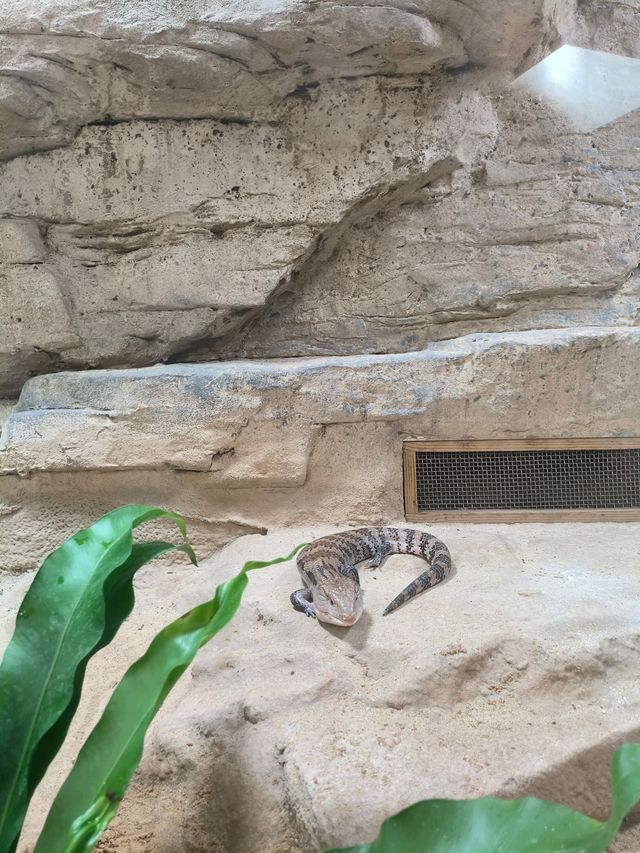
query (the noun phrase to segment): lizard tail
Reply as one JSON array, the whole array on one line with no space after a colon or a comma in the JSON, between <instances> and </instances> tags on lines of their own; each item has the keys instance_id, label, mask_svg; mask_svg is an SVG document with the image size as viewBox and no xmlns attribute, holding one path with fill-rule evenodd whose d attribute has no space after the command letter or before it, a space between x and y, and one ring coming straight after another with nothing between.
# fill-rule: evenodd
<instances>
[{"instance_id":1,"label":"lizard tail","mask_svg":"<svg viewBox=\"0 0 640 853\"><path fill-rule=\"evenodd\" d=\"M407 586L387 605L382 614L387 615L395 610L414 597L428 589L444 581L449 574L451 569L451 562L448 552L445 554L441 552L434 560L430 567Z\"/></svg>"}]
</instances>

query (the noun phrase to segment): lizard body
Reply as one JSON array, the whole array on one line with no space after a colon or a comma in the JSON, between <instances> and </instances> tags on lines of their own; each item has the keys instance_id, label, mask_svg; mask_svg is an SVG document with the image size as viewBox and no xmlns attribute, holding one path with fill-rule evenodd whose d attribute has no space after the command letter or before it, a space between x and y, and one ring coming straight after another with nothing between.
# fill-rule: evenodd
<instances>
[{"instance_id":1,"label":"lizard body","mask_svg":"<svg viewBox=\"0 0 640 853\"><path fill-rule=\"evenodd\" d=\"M328 623L344 626L353 625L363 612L363 598L356 564L368 559L370 568L378 567L388 554L415 554L429 560L430 566L395 597L385 609L383 615L388 614L421 592L443 581L451 570L451 559L447 546L435 537L425 532L411 529L383 528L354 529L332 534L314 541L301 550L297 558L297 565L306 587L291 594L291 601L295 609Z\"/></svg>"}]
</instances>

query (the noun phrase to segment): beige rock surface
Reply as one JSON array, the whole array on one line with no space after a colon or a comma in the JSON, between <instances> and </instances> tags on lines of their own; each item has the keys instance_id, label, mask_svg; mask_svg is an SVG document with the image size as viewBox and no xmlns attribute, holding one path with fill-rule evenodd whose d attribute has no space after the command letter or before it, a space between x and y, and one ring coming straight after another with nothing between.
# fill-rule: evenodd
<instances>
[{"instance_id":1,"label":"beige rock surface","mask_svg":"<svg viewBox=\"0 0 640 853\"><path fill-rule=\"evenodd\" d=\"M60 334L44 331L36 341L22 337L18 320L25 301L9 288L4 334L0 341L0 388L13 393L30 372L72 367L147 364L170 357L177 359L194 345L213 347L264 306L266 300L323 244L335 243L349 222L369 217L438 176L477 161L492 143L496 120L491 102L482 93L464 90L456 79L446 85L416 85L414 77L344 81L339 91L320 89L311 101L296 97L284 106L278 120L250 124L197 119L150 121L133 119L110 125L87 125L69 145L49 153L18 157L0 167L0 212L11 224L0 240L9 244L17 228L38 225L41 236L37 263L26 266L7 249L3 269L9 285L27 294L27 312L39 312L43 277L56 300L68 308ZM422 117L438 109L438 122Z\"/></svg>"},{"instance_id":2,"label":"beige rock surface","mask_svg":"<svg viewBox=\"0 0 640 853\"><path fill-rule=\"evenodd\" d=\"M210 483L241 488L304 485L314 441L324 428L332 425L394 423L399 434L448 439L530 436L545 437L563 436L634 435L637 427L637 355L640 330L603 328L465 336L416 353L286 360L221 362L205 365L175 365L141 369L66 373L34 378L25 387L18 404L5 425L0 446L0 471L5 474L50 471L169 468L208 473ZM398 444L384 452L400 460Z\"/></svg>"},{"instance_id":3,"label":"beige rock surface","mask_svg":"<svg viewBox=\"0 0 640 853\"><path fill-rule=\"evenodd\" d=\"M542 46L558 38L557 24L571 8L569 1L549 5L540 0L516 0L506 15L498 1L452 4L439 0L410 2L349 2L290 0L239 2L195 2L187 5L159 0L143 0L133 8L112 0L96 0L80 9L72 0L4 0L0 5L1 46L7 71L2 97L5 156L67 144L80 126L99 121L168 117L209 117L247 121L270 116L278 102L297 89L329 79L427 72L440 67L458 67L468 61L512 70L535 59Z\"/></svg>"},{"instance_id":4,"label":"beige rock surface","mask_svg":"<svg viewBox=\"0 0 640 853\"><path fill-rule=\"evenodd\" d=\"M637 329L592 329L480 335L434 344L423 353L236 362L61 374L35 378L28 383L15 410L8 408L0 445L0 551L2 568L10 572L34 568L54 543L112 507L125 503L153 503L174 508L189 517L200 552L206 555L239 534L333 518L347 524L382 523L403 513L401 450L404 438L432 439L632 436L637 434Z\"/></svg>"},{"instance_id":5,"label":"beige rock surface","mask_svg":"<svg viewBox=\"0 0 640 853\"><path fill-rule=\"evenodd\" d=\"M637 682L639 525L441 526L433 529L450 545L457 572L451 580L387 618L380 615L384 604L421 569L419 558L393 557L378 571L363 574L366 612L348 632L314 623L289 608L288 594L299 582L293 562L252 574L239 617L199 655L151 727L141 768L101 849L108 851L218 851L227 853L304 853L372 838L381 819L419 798L533 794L551 798L602 818L608 806L608 761L614 745L638 738L639 687ZM89 668L84 698L70 739L73 746L96 718L115 681L161 625L205 597L247 559L280 556L297 543L336 529L324 524L240 538L196 570L183 565L150 565L138 577L138 606L113 649L102 653ZM51 792L70 764L73 749L67 749L50 773L31 811L21 851L28 851ZM8 638L13 614L30 577L3 577L3 637ZM621 840L617 850L634 850Z\"/></svg>"},{"instance_id":6,"label":"beige rock surface","mask_svg":"<svg viewBox=\"0 0 640 853\"><path fill-rule=\"evenodd\" d=\"M544 116L531 102L504 96L511 78L564 40L635 54L635 5L518 0L507 7L498 2L305 2L301 0L178 4L152 0L134 5L97 0L79 10L72 0L2 0L0 7L0 207L0 394L15 394L29 375L67 368L147 365L162 360L407 350L470 331L635 323L638 212L635 156L637 115L601 135L567 136L560 116ZM25 322L51 310L51 328Z\"/></svg>"},{"instance_id":7,"label":"beige rock surface","mask_svg":"<svg viewBox=\"0 0 640 853\"><path fill-rule=\"evenodd\" d=\"M532 100L505 95L497 109L500 131L497 143L478 170L458 169L385 207L375 218L352 224L331 253L314 255L296 275L294 284L272 299L267 309L226 345L226 355L260 356L401 351L419 349L434 341L481 331L637 324L640 281L640 197L637 190L640 118L637 112L591 134L563 131L556 116Z\"/></svg>"},{"instance_id":8,"label":"beige rock surface","mask_svg":"<svg viewBox=\"0 0 640 853\"><path fill-rule=\"evenodd\" d=\"M636 57L640 56L640 27L638 23L640 8L636 0L626 3L619 3L614 0L583 0L568 14L561 15L559 19L559 27L564 41L584 47L590 47Z\"/></svg>"}]
</instances>

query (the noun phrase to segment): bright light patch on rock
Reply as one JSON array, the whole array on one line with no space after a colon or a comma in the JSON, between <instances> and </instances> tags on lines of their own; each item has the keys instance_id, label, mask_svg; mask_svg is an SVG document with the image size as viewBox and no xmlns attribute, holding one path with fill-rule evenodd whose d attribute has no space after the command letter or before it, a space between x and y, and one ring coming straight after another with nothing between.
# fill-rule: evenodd
<instances>
[{"instance_id":1,"label":"bright light patch on rock","mask_svg":"<svg viewBox=\"0 0 640 853\"><path fill-rule=\"evenodd\" d=\"M512 86L530 90L564 114L577 130L588 131L601 127L640 107L640 59L567 45L564 45L515 80Z\"/></svg>"}]
</instances>

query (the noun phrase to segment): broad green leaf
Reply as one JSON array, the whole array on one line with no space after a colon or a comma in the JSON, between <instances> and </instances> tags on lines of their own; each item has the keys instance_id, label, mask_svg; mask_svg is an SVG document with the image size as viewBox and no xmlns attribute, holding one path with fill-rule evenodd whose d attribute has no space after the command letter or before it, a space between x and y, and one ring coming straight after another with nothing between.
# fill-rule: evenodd
<instances>
[{"instance_id":1,"label":"broad green leaf","mask_svg":"<svg viewBox=\"0 0 640 853\"><path fill-rule=\"evenodd\" d=\"M630 743L617 749L612 758L612 807L610 819L605 824L561 805L533 798L513 799L481 798L473 800L430 800L418 802L385 821L376 840L359 846L331 850L324 853L444 853L556 853L604 853L614 839L625 815L640 799L640 744Z\"/></svg>"},{"instance_id":2,"label":"broad green leaf","mask_svg":"<svg viewBox=\"0 0 640 853\"><path fill-rule=\"evenodd\" d=\"M0 673L0 853L15 849L30 797L62 742L78 703L86 665L92 655L111 640L133 605L132 579L136 570L150 559L176 546L162 542L133 544L132 530L150 519L165 517L175 522L184 537L186 530L182 518L176 514L149 506L126 506L107 514L85 530L81 530L48 556L38 571L20 607L13 636L5 652ZM183 543L181 547L195 561L191 547Z\"/></svg>"},{"instance_id":3,"label":"broad green leaf","mask_svg":"<svg viewBox=\"0 0 640 853\"><path fill-rule=\"evenodd\" d=\"M609 845L615 837L624 818L630 809L640 801L640 743L629 743L623 745L614 752L611 763L612 789L611 794L612 804L610 817L604 827L602 836L605 847Z\"/></svg>"},{"instance_id":4,"label":"broad green leaf","mask_svg":"<svg viewBox=\"0 0 640 853\"><path fill-rule=\"evenodd\" d=\"M198 650L229 622L237 610L248 581L246 572L290 560L304 545L299 545L288 556L265 562L253 561L246 562L238 575L218 586L213 599L197 606L166 627L156 636L143 656L131 666L114 691L101 718L83 746L72 770L57 795L35 849L34 853L51 853L55 851L74 853L91 850L115 813L141 757L147 728L173 686L193 659Z\"/></svg>"}]
</instances>

